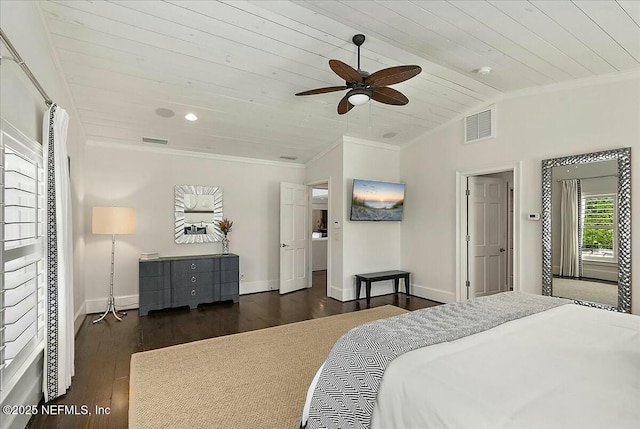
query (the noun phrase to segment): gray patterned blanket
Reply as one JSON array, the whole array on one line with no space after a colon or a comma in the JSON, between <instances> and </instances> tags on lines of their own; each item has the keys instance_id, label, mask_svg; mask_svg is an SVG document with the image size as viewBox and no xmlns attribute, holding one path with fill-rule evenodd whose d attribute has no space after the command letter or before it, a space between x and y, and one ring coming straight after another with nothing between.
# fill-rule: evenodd
<instances>
[{"instance_id":1,"label":"gray patterned blanket","mask_svg":"<svg viewBox=\"0 0 640 429\"><path fill-rule=\"evenodd\" d=\"M393 359L407 352L426 346L454 340L486 330L509 321L573 302L565 299L513 292L508 292L463 302L438 306L372 322L353 329L338 340L328 355L311 400L309 418L306 424L307 429L344 429L348 428L369 429L375 400L385 369Z\"/></svg>"}]
</instances>

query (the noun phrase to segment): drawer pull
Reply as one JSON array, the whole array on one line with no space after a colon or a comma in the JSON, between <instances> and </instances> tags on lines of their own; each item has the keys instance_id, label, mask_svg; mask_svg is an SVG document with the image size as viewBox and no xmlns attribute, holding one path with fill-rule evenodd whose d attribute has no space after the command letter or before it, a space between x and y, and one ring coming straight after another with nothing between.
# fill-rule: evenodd
<instances>
[{"instance_id":1,"label":"drawer pull","mask_svg":"<svg viewBox=\"0 0 640 429\"><path fill-rule=\"evenodd\" d=\"M196 264L194 263L191 264L191 268L192 270L196 269Z\"/></svg>"},{"instance_id":2,"label":"drawer pull","mask_svg":"<svg viewBox=\"0 0 640 429\"><path fill-rule=\"evenodd\" d=\"M191 292L191 295L194 296L196 295L196 291L194 288Z\"/></svg>"},{"instance_id":3,"label":"drawer pull","mask_svg":"<svg viewBox=\"0 0 640 429\"><path fill-rule=\"evenodd\" d=\"M191 279L191 282L194 283L198 280L196 278L194 275Z\"/></svg>"}]
</instances>

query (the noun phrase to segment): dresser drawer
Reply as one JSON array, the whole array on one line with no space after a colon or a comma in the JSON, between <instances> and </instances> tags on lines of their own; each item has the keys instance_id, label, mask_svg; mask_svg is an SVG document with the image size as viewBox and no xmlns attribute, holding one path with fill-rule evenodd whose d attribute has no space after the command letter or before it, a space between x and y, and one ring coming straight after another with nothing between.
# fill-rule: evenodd
<instances>
[{"instance_id":1,"label":"dresser drawer","mask_svg":"<svg viewBox=\"0 0 640 429\"><path fill-rule=\"evenodd\" d=\"M156 291L141 292L139 295L139 312L141 316L147 315L150 310L155 310L162 309L170 305L170 290L154 290Z\"/></svg>"},{"instance_id":2,"label":"dresser drawer","mask_svg":"<svg viewBox=\"0 0 640 429\"><path fill-rule=\"evenodd\" d=\"M239 301L239 255L202 255L170 257L162 257L156 260L139 260L139 300L140 315L145 316L149 311L172 307L188 306L193 310L201 303L209 303L224 300Z\"/></svg>"},{"instance_id":3,"label":"dresser drawer","mask_svg":"<svg viewBox=\"0 0 640 429\"><path fill-rule=\"evenodd\" d=\"M239 279L239 275L238 270L232 271L226 270L224 271L220 271L219 274L219 281L220 283L224 283L237 282Z\"/></svg>"},{"instance_id":4,"label":"dresser drawer","mask_svg":"<svg viewBox=\"0 0 640 429\"><path fill-rule=\"evenodd\" d=\"M239 286L237 282L235 283L223 283L219 285L220 295L222 297L226 297L237 296L239 293Z\"/></svg>"},{"instance_id":5,"label":"dresser drawer","mask_svg":"<svg viewBox=\"0 0 640 429\"><path fill-rule=\"evenodd\" d=\"M139 282L139 292L141 293L162 290L166 289L169 283L167 275L162 277L140 277Z\"/></svg>"},{"instance_id":6,"label":"dresser drawer","mask_svg":"<svg viewBox=\"0 0 640 429\"><path fill-rule=\"evenodd\" d=\"M171 266L172 275L173 274L196 273L201 272L209 272L214 271L218 269L217 265L217 261L212 259L191 259L193 260L188 260L172 261Z\"/></svg>"},{"instance_id":7,"label":"dresser drawer","mask_svg":"<svg viewBox=\"0 0 640 429\"><path fill-rule=\"evenodd\" d=\"M239 270L239 257L236 255L232 255L228 256L224 256L220 258L219 259L220 266L219 267L220 270Z\"/></svg>"},{"instance_id":8,"label":"dresser drawer","mask_svg":"<svg viewBox=\"0 0 640 429\"><path fill-rule=\"evenodd\" d=\"M168 263L161 261L139 261L139 277L159 277L168 274L168 269L164 269L167 267L168 268Z\"/></svg>"},{"instance_id":9,"label":"dresser drawer","mask_svg":"<svg viewBox=\"0 0 640 429\"><path fill-rule=\"evenodd\" d=\"M172 288L195 286L203 286L212 287L213 283L213 279L214 273L210 272L193 272L195 273L177 274L172 275Z\"/></svg>"},{"instance_id":10,"label":"dresser drawer","mask_svg":"<svg viewBox=\"0 0 640 429\"><path fill-rule=\"evenodd\" d=\"M214 300L213 292L210 285L205 285L191 286L186 285L173 288L172 295L172 305L176 306L187 305L194 303L215 301Z\"/></svg>"}]
</instances>

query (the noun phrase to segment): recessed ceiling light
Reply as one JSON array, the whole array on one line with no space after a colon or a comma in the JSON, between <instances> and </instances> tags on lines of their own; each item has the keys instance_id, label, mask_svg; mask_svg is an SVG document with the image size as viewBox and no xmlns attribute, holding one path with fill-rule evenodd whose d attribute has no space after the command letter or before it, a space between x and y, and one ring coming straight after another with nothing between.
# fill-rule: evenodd
<instances>
[{"instance_id":1,"label":"recessed ceiling light","mask_svg":"<svg viewBox=\"0 0 640 429\"><path fill-rule=\"evenodd\" d=\"M191 113L189 113L185 115L185 119L189 121L196 121L198 118L195 114Z\"/></svg>"},{"instance_id":2,"label":"recessed ceiling light","mask_svg":"<svg viewBox=\"0 0 640 429\"><path fill-rule=\"evenodd\" d=\"M492 70L491 67L486 66L478 69L477 69L476 73L482 75L486 75L490 74Z\"/></svg>"},{"instance_id":3,"label":"recessed ceiling light","mask_svg":"<svg viewBox=\"0 0 640 429\"><path fill-rule=\"evenodd\" d=\"M155 111L155 113L159 116L166 118L172 117L176 114L175 113L173 110L166 108L157 108Z\"/></svg>"}]
</instances>

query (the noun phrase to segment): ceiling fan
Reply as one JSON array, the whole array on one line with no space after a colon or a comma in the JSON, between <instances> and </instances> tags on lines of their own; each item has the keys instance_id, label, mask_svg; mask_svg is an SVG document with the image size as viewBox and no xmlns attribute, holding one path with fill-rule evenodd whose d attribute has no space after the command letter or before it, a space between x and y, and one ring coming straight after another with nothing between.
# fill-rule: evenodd
<instances>
[{"instance_id":1,"label":"ceiling fan","mask_svg":"<svg viewBox=\"0 0 640 429\"><path fill-rule=\"evenodd\" d=\"M422 70L420 66L414 65L396 66L383 69L371 74L360 69L360 46L365 42L365 35L357 34L351 39L358 49L358 66L357 70L343 62L335 59L329 60L329 66L336 74L345 80L345 85L319 88L301 92L294 95L298 96L313 95L350 89L340 101L337 107L338 114L345 114L355 106L364 104L371 99L385 104L396 105L406 105L410 100L400 92L387 86L405 81L419 74Z\"/></svg>"}]
</instances>

